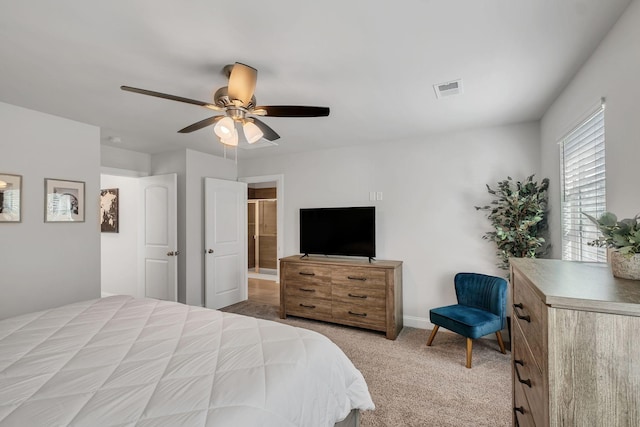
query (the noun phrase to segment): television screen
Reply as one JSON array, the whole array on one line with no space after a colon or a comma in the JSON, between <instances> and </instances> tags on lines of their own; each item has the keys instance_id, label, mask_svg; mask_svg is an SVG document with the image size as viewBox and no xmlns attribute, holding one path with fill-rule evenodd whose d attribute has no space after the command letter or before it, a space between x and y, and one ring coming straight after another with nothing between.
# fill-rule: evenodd
<instances>
[{"instance_id":1,"label":"television screen","mask_svg":"<svg viewBox=\"0 0 640 427\"><path fill-rule=\"evenodd\" d=\"M304 254L312 254L375 257L375 207L365 207L321 208L300 209L300 252Z\"/></svg>"}]
</instances>

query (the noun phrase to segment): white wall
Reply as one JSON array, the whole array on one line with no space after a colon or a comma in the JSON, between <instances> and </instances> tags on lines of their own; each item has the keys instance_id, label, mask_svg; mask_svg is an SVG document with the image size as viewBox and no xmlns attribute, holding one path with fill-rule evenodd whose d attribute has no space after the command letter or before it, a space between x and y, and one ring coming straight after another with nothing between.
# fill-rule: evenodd
<instances>
[{"instance_id":1,"label":"white wall","mask_svg":"<svg viewBox=\"0 0 640 427\"><path fill-rule=\"evenodd\" d=\"M626 11L601 44L545 114L541 122L541 148L542 172L551 179L550 194L550 229L552 234L553 256L561 258L560 190L560 172L558 140L569 130L579 123L580 118L598 102L601 97L606 97L605 124L605 137L607 209L622 217L631 217L640 211L640 193L638 176L640 153L640 60L638 50L640 43L640 1L631 2Z\"/></svg>"},{"instance_id":2,"label":"white wall","mask_svg":"<svg viewBox=\"0 0 640 427\"><path fill-rule=\"evenodd\" d=\"M141 297L145 295L139 295L138 283L139 279L139 223L139 182L137 177L118 176L102 174L101 179L101 189L115 188L119 189L119 233L101 233L101 290L103 294L121 294Z\"/></svg>"},{"instance_id":3,"label":"white wall","mask_svg":"<svg viewBox=\"0 0 640 427\"><path fill-rule=\"evenodd\" d=\"M276 157L242 160L239 166L239 176L284 174L285 216L284 256L299 253L299 208L315 207L375 205L377 218L377 259L403 260L403 293L405 322L407 326L427 327L429 308L455 303L453 276L462 270L501 275L505 273L496 267L495 246L481 238L491 227L483 212L475 211L474 206L487 204L491 199L485 187L509 176L522 179L539 171L539 123L521 124L426 137L419 141L392 142L370 146L361 146ZM382 192L383 201L369 202L369 191Z\"/></svg>"},{"instance_id":4,"label":"white wall","mask_svg":"<svg viewBox=\"0 0 640 427\"><path fill-rule=\"evenodd\" d=\"M104 167L129 171L136 171L138 176L145 176L149 174L151 169L151 154L137 152L125 149L102 145L101 148L101 166Z\"/></svg>"},{"instance_id":5,"label":"white wall","mask_svg":"<svg viewBox=\"0 0 640 427\"><path fill-rule=\"evenodd\" d=\"M0 141L0 172L22 175L22 223L0 223L0 318L57 306L100 296L100 236L98 218L99 175L100 169L100 133L96 127L6 104L0 102L0 127L2 134ZM44 223L44 178L50 178L81 181L85 181L85 223Z\"/></svg>"}]
</instances>

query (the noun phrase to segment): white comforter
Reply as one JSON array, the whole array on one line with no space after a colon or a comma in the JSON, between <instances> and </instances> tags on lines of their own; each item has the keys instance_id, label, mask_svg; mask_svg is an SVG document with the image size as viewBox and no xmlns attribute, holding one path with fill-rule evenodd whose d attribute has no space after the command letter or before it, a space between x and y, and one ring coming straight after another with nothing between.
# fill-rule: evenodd
<instances>
[{"instance_id":1,"label":"white comforter","mask_svg":"<svg viewBox=\"0 0 640 427\"><path fill-rule=\"evenodd\" d=\"M352 408L367 410L375 408L363 377L341 350L327 338L314 332L269 321L170 302L116 296L74 304L0 321L0 426L255 426L330 426L346 417Z\"/></svg>"}]
</instances>

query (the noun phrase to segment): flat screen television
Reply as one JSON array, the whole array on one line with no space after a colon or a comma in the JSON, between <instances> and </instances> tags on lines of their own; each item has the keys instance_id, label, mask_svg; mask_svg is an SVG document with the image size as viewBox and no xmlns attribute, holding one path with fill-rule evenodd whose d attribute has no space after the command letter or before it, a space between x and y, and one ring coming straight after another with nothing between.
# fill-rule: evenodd
<instances>
[{"instance_id":1,"label":"flat screen television","mask_svg":"<svg viewBox=\"0 0 640 427\"><path fill-rule=\"evenodd\" d=\"M349 256L359 256L372 258L376 256L375 233L375 206L367 207L305 208L300 209L300 252L306 255L313 254Z\"/></svg>"}]
</instances>

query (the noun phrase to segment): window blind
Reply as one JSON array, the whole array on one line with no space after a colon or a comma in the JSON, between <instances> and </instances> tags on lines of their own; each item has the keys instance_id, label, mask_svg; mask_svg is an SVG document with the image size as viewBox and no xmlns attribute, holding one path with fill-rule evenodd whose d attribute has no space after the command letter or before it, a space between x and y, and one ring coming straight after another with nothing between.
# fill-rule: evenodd
<instances>
[{"instance_id":1,"label":"window blind","mask_svg":"<svg viewBox=\"0 0 640 427\"><path fill-rule=\"evenodd\" d=\"M561 140L561 148L562 222L562 258L566 260L602 262L606 262L606 249L587 245L599 237L599 230L582 212L598 218L606 211L605 158L605 140L604 103L598 110Z\"/></svg>"}]
</instances>

